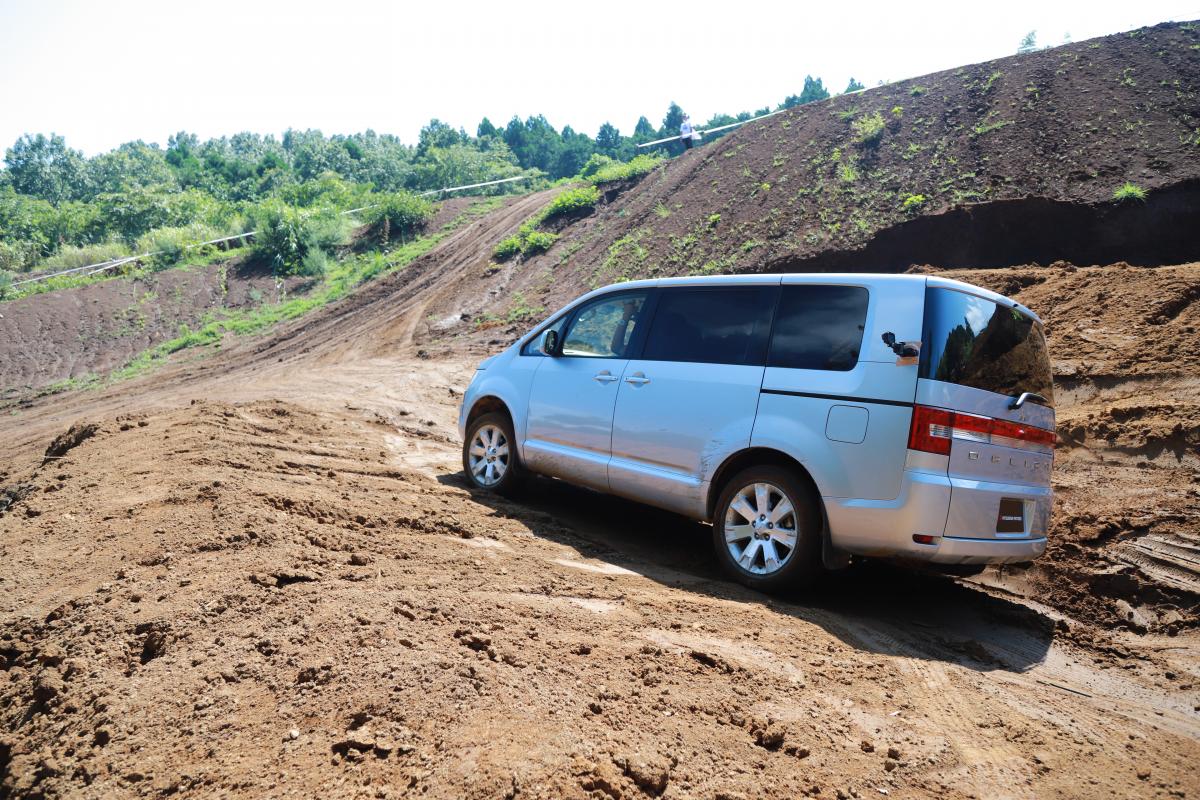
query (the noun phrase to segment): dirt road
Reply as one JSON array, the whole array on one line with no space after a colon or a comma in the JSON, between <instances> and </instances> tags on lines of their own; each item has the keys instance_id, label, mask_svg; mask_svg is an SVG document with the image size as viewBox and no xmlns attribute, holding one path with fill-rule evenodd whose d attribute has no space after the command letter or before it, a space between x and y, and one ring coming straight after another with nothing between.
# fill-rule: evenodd
<instances>
[{"instance_id":1,"label":"dirt road","mask_svg":"<svg viewBox=\"0 0 1200 800\"><path fill-rule=\"evenodd\" d=\"M214 796L663 797L1009 797L1194 796L1200 787L1191 765L1200 754L1197 638L1098 633L1092 643L1071 634L1082 626L1012 599L939 579L875 568L845 576L821 597L780 602L721 579L707 554L701 525L545 482L522 505L470 494L458 478L453 427L456 401L471 372L468 361L374 360L278 375L268 384L223 383L188 404L92 415L97 430L60 458L20 473L35 490L0 520L4 678L0 710L8 734L0 749L5 792L12 796L156 796L189 791ZM41 451L29 445L20 459L36 462Z\"/></svg>"}]
</instances>

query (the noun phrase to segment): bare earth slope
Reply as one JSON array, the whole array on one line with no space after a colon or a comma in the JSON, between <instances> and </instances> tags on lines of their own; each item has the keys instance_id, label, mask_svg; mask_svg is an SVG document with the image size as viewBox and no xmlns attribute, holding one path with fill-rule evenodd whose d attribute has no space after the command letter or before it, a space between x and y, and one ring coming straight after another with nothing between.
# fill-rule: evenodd
<instances>
[{"instance_id":1,"label":"bare earth slope","mask_svg":"<svg viewBox=\"0 0 1200 800\"><path fill-rule=\"evenodd\" d=\"M909 185L961 227L945 177L965 167L1010 201L1039 192L1108 214L1113 181L1134 179L1165 197L1197 177L1186 128L1194 73L1194 29L1173 25L841 98L916 125L915 103L945 95L945 145L903 176L907 140L889 126L874 161L856 150L855 169L900 184L870 191L832 171L833 146L845 164L849 126L828 103L782 116L678 160L571 226L546 256L496 269L490 251L553 195L524 196L452 233L424 258L262 338L228 338L218 353L184 352L154 375L100 390L29 399L0 415L0 797L672 797L1188 797L1200 792L1194 764L1200 753L1200 494L1200 360L1195 353L1200 263L1156 267L1036 265L944 272L1016 296L1047 318L1060 417L1052 552L1035 566L961 582L866 565L809 598L770 599L725 582L710 559L704 526L544 480L521 504L468 493L459 478L455 410L476 361L527 329L520 307L554 305L614 276L734 269L822 268L903 223L892 205ZM1015 114L1036 71L1035 106L1050 99L1077 146L1029 148L1052 118L973 131ZM1085 127L1117 98L1135 110L1144 100L1155 147L1114 143L1125 122ZM886 269L939 270L969 261L922 258L897 237ZM1100 98L1088 114L1054 86L1071 75L1070 57ZM775 174L776 146L808 167ZM994 144L1022 130L1028 159ZM807 185L839 201L819 207L798 191ZM786 218L773 199L782 185L796 198ZM1069 160L1062 183L1046 159ZM859 240L858 209L875 210ZM1166 198L1188 214L1187 191ZM1080 240L1079 230L1061 227L1059 242ZM1156 221L1176 213L1148 201Z\"/></svg>"}]
</instances>

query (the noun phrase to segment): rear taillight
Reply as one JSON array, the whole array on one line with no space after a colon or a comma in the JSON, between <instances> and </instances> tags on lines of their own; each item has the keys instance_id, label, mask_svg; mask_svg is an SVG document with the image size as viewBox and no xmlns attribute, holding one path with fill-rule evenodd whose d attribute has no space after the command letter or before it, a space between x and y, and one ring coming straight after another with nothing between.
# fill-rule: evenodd
<instances>
[{"instance_id":1,"label":"rear taillight","mask_svg":"<svg viewBox=\"0 0 1200 800\"><path fill-rule=\"evenodd\" d=\"M1055 441L1055 432L1015 422L918 405L914 407L908 445L909 449L949 456L952 440L956 439L1013 448L1052 452Z\"/></svg>"},{"instance_id":2,"label":"rear taillight","mask_svg":"<svg viewBox=\"0 0 1200 800\"><path fill-rule=\"evenodd\" d=\"M955 413L941 409L917 405L913 410L908 447L909 449L949 456L951 447L951 434Z\"/></svg>"}]
</instances>

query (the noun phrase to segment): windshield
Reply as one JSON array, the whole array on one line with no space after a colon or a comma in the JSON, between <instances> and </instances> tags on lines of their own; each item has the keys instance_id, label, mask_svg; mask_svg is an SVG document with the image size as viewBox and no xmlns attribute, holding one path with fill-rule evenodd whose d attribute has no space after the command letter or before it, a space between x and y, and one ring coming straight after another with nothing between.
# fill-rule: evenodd
<instances>
[{"instance_id":1,"label":"windshield","mask_svg":"<svg viewBox=\"0 0 1200 800\"><path fill-rule=\"evenodd\" d=\"M1044 396L1047 405L1053 406L1052 374L1042 325L1019 310L1002 306L990 300L950 289L930 287L926 291L925 314L919 377L952 383L1006 395L1032 392Z\"/></svg>"}]
</instances>

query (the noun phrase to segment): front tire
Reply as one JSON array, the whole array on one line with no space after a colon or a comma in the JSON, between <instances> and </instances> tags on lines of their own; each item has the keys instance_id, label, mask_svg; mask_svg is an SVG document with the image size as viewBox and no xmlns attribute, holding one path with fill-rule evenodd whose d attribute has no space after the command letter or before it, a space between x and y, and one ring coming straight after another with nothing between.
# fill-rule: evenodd
<instances>
[{"instance_id":1,"label":"front tire","mask_svg":"<svg viewBox=\"0 0 1200 800\"><path fill-rule=\"evenodd\" d=\"M510 496L518 490L524 479L524 472L518 456L512 423L508 415L500 412L492 412L478 416L468 427L463 447L463 467L468 482L473 488Z\"/></svg>"},{"instance_id":2,"label":"front tire","mask_svg":"<svg viewBox=\"0 0 1200 800\"><path fill-rule=\"evenodd\" d=\"M727 573L740 583L751 588L768 592L802 588L814 582L821 574L820 558L821 548L820 514L813 493L789 470L776 466L765 465L746 469L733 476L724 487L716 505L713 520L713 542L717 558Z\"/></svg>"}]
</instances>

